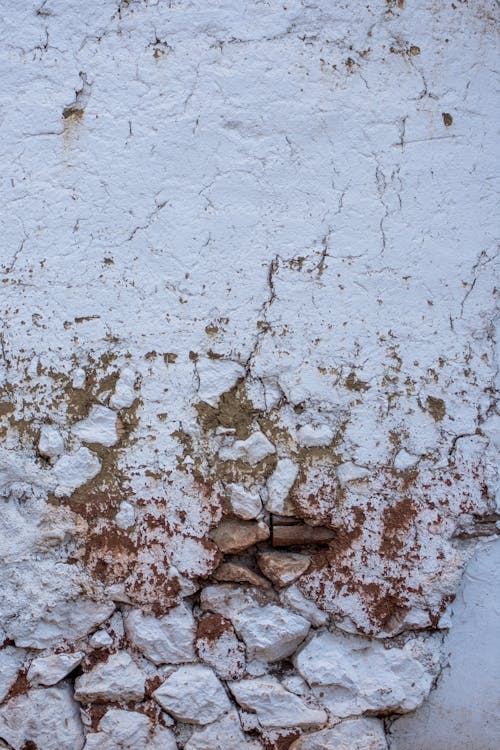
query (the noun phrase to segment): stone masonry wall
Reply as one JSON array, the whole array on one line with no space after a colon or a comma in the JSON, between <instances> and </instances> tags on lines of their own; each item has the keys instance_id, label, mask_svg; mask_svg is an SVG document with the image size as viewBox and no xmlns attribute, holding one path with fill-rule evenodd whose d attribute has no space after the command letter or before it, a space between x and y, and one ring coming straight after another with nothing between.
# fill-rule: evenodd
<instances>
[{"instance_id":1,"label":"stone masonry wall","mask_svg":"<svg viewBox=\"0 0 500 750\"><path fill-rule=\"evenodd\" d=\"M494 3L486 0L350 0L214 0L22 0L0 2L0 88L2 225L0 240L0 748L23 750L388 750L392 721L422 705L442 673L451 605L476 542L498 531L495 461L500 429L494 400L498 363L495 347L496 231L493 159L495 32Z\"/></svg>"}]
</instances>

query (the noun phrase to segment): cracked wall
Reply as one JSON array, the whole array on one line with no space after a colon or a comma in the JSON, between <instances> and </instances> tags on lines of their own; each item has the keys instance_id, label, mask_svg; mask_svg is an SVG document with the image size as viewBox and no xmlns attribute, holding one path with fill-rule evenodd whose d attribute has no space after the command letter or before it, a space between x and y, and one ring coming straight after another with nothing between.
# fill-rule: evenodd
<instances>
[{"instance_id":1,"label":"cracked wall","mask_svg":"<svg viewBox=\"0 0 500 750\"><path fill-rule=\"evenodd\" d=\"M395 727L435 693L446 662L451 606L477 542L498 533L496 452L498 446L495 205L493 161L495 10L493 2L258 2L252 3L127 0L92 2L1 3L2 186L0 416L1 558L0 747L28 750L174 749L383 750L395 746ZM476 721L473 740L481 750L494 750Z\"/></svg>"}]
</instances>

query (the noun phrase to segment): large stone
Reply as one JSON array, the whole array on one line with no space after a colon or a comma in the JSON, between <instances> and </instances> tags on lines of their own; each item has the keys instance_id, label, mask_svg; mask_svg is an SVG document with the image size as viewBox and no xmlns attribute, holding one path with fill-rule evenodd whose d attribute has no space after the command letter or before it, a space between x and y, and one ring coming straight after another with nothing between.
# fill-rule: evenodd
<instances>
[{"instance_id":1,"label":"large stone","mask_svg":"<svg viewBox=\"0 0 500 750\"><path fill-rule=\"evenodd\" d=\"M266 509L271 513L281 515L294 515L294 509L287 506L287 499L290 492L298 475L298 466L290 459L284 458L278 460L276 467L273 473L267 481L268 499L266 503Z\"/></svg>"},{"instance_id":2,"label":"large stone","mask_svg":"<svg viewBox=\"0 0 500 750\"><path fill-rule=\"evenodd\" d=\"M296 665L298 670L311 686L319 686L314 691L333 716L341 717L366 711L388 711L403 712L410 711L420 705L431 689L434 673L433 668L425 668L414 652L413 644L409 642L402 647L385 648L383 642L355 636L346 636L336 633L322 632L310 641L296 657Z\"/></svg>"},{"instance_id":3,"label":"large stone","mask_svg":"<svg viewBox=\"0 0 500 750\"><path fill-rule=\"evenodd\" d=\"M91 410L87 418L76 423L72 429L73 434L81 440L88 443L94 443L103 445L107 447L113 446L118 441L117 424L117 416L114 411L101 405L94 405Z\"/></svg>"},{"instance_id":4,"label":"large stone","mask_svg":"<svg viewBox=\"0 0 500 750\"><path fill-rule=\"evenodd\" d=\"M231 711L216 721L200 729L195 729L191 737L185 746L185 750L237 750L240 748L247 750L261 750L262 746L260 742L247 738L242 731L240 720L238 714L235 710Z\"/></svg>"},{"instance_id":5,"label":"large stone","mask_svg":"<svg viewBox=\"0 0 500 750\"><path fill-rule=\"evenodd\" d=\"M219 456L222 461L235 460L241 460L253 465L261 461L267 456L276 453L275 447L262 432L254 432L250 437L245 440L236 440L233 445L221 448L219 452Z\"/></svg>"},{"instance_id":6,"label":"large stone","mask_svg":"<svg viewBox=\"0 0 500 750\"><path fill-rule=\"evenodd\" d=\"M214 721L230 708L230 702L222 685L210 667L196 664L180 667L155 690L152 696L164 709L178 720L203 725Z\"/></svg>"},{"instance_id":7,"label":"large stone","mask_svg":"<svg viewBox=\"0 0 500 750\"><path fill-rule=\"evenodd\" d=\"M84 656L84 652L78 651L71 653L64 653L54 654L44 657L40 657L33 659L28 670L27 675L28 680L34 685L41 685L48 686L53 685L61 680L80 664Z\"/></svg>"},{"instance_id":8,"label":"large stone","mask_svg":"<svg viewBox=\"0 0 500 750\"><path fill-rule=\"evenodd\" d=\"M38 444L38 450L41 456L48 458L53 458L58 456L64 452L64 440L60 432L54 427L48 424L44 424L41 428Z\"/></svg>"},{"instance_id":9,"label":"large stone","mask_svg":"<svg viewBox=\"0 0 500 750\"><path fill-rule=\"evenodd\" d=\"M246 589L222 585L207 587L201 594L201 604L203 608L221 615L231 620L239 637L243 639L247 648L248 659L257 659L272 662L278 661L291 655L307 635L310 627L309 621L298 615L269 602L269 598L258 589Z\"/></svg>"},{"instance_id":10,"label":"large stone","mask_svg":"<svg viewBox=\"0 0 500 750\"><path fill-rule=\"evenodd\" d=\"M13 698L0 708L0 737L6 741L13 750L26 750L30 745L41 750L82 750L84 743L83 728L78 704L73 700L71 688L67 684L55 687L45 688L35 688Z\"/></svg>"},{"instance_id":11,"label":"large stone","mask_svg":"<svg viewBox=\"0 0 500 750\"><path fill-rule=\"evenodd\" d=\"M131 644L137 648L150 660L156 664L170 663L175 664L194 661L195 657L193 644L196 628L194 619L190 609L186 605L182 604L168 611L165 615L158 617L151 614L144 614L139 609L130 610L125 617L125 627L127 636Z\"/></svg>"},{"instance_id":12,"label":"large stone","mask_svg":"<svg viewBox=\"0 0 500 750\"><path fill-rule=\"evenodd\" d=\"M244 583L260 587L270 587L269 581L254 572L247 567L237 563L231 563L223 563L213 572L213 578L218 581Z\"/></svg>"},{"instance_id":13,"label":"large stone","mask_svg":"<svg viewBox=\"0 0 500 750\"><path fill-rule=\"evenodd\" d=\"M155 727L149 717L141 713L119 709L110 709L104 715L98 724L98 732L88 734L84 750L177 750L177 744L171 730L160 726Z\"/></svg>"},{"instance_id":14,"label":"large stone","mask_svg":"<svg viewBox=\"0 0 500 750\"><path fill-rule=\"evenodd\" d=\"M140 670L126 652L119 652L110 656L105 662L99 663L90 670L76 679L75 684L75 699L83 703L90 702L125 701L139 701L144 697L145 674Z\"/></svg>"},{"instance_id":15,"label":"large stone","mask_svg":"<svg viewBox=\"0 0 500 750\"><path fill-rule=\"evenodd\" d=\"M316 726L324 724L328 718L327 713L322 709L315 708L309 705L300 697L286 690L274 676L267 676L262 678L248 679L229 683L229 688L240 706L256 714L260 724L264 727L299 727Z\"/></svg>"},{"instance_id":16,"label":"large stone","mask_svg":"<svg viewBox=\"0 0 500 750\"><path fill-rule=\"evenodd\" d=\"M220 679L229 679L236 680L243 676L245 669L245 648L236 636L232 625L230 621L217 614L206 614L199 620L196 644L196 650L200 659L215 670Z\"/></svg>"},{"instance_id":17,"label":"large stone","mask_svg":"<svg viewBox=\"0 0 500 750\"><path fill-rule=\"evenodd\" d=\"M304 735L298 739L290 746L289 750L387 750L387 743L383 723L377 718L361 718L342 721L334 727L310 734Z\"/></svg>"},{"instance_id":18,"label":"large stone","mask_svg":"<svg viewBox=\"0 0 500 750\"><path fill-rule=\"evenodd\" d=\"M232 513L245 520L250 520L258 516L262 508L262 502L260 496L256 493L251 492L241 485L233 484L228 487L230 491L230 501Z\"/></svg>"},{"instance_id":19,"label":"large stone","mask_svg":"<svg viewBox=\"0 0 500 750\"><path fill-rule=\"evenodd\" d=\"M74 641L83 637L108 618L115 610L114 604L109 602L97 602L82 598L78 602L66 600L61 601L51 607L47 607L36 619L11 621L7 628L9 637L15 640L17 646L36 649L50 648L64 641Z\"/></svg>"},{"instance_id":20,"label":"large stone","mask_svg":"<svg viewBox=\"0 0 500 750\"><path fill-rule=\"evenodd\" d=\"M310 557L297 553L272 551L270 552L264 552L258 555L257 562L260 569L276 586L280 588L292 583L294 581L307 570L310 564Z\"/></svg>"},{"instance_id":21,"label":"large stone","mask_svg":"<svg viewBox=\"0 0 500 750\"><path fill-rule=\"evenodd\" d=\"M228 520L223 522L212 531L210 535L212 539L223 553L238 553L268 538L270 533L269 528L264 522L248 521Z\"/></svg>"},{"instance_id":22,"label":"large stone","mask_svg":"<svg viewBox=\"0 0 500 750\"><path fill-rule=\"evenodd\" d=\"M318 627L326 625L329 620L329 615L318 607L314 602L306 598L297 585L292 585L280 591L280 600L283 605L293 610L311 622L314 626Z\"/></svg>"}]
</instances>

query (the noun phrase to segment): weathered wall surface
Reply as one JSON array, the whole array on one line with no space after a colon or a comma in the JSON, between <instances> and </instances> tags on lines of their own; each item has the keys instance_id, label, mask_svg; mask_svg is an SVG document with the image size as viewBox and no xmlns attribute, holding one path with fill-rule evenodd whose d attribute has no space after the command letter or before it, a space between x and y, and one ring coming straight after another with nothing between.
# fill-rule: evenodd
<instances>
[{"instance_id":1,"label":"weathered wall surface","mask_svg":"<svg viewBox=\"0 0 500 750\"><path fill-rule=\"evenodd\" d=\"M279 2L102 0L0 3L2 80L0 95L2 170L0 421L1 555L0 746L18 750L205 749L382 750L396 741L396 715L412 712L426 700L446 663L449 608L478 539L497 533L495 456L500 424L495 408L495 207L493 162L495 30L494 2ZM494 749L475 721L477 747Z\"/></svg>"}]
</instances>

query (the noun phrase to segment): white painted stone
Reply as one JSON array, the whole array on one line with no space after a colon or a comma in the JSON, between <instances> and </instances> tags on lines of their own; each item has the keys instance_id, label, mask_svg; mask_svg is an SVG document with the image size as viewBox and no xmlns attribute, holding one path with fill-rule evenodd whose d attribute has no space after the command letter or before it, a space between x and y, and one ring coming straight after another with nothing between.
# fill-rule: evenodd
<instances>
[{"instance_id":1,"label":"white painted stone","mask_svg":"<svg viewBox=\"0 0 500 750\"><path fill-rule=\"evenodd\" d=\"M403 471L410 468L414 466L418 463L419 457L412 454L403 449L396 454L394 461L394 468L399 471Z\"/></svg>"},{"instance_id":2,"label":"white painted stone","mask_svg":"<svg viewBox=\"0 0 500 750\"><path fill-rule=\"evenodd\" d=\"M402 712L411 711L421 704L430 691L435 673L432 663L428 668L415 655L414 645L411 641L402 647L385 648L383 642L354 636L346 636L338 633L320 632L301 651L296 658L296 668L311 686L321 686L313 691L332 715L342 717L368 710L375 711L389 710Z\"/></svg>"},{"instance_id":3,"label":"white painted stone","mask_svg":"<svg viewBox=\"0 0 500 750\"><path fill-rule=\"evenodd\" d=\"M221 585L207 587L201 594L201 606L205 609L219 614L231 620L237 633L245 642L248 658L272 662L278 661L291 655L307 635L310 628L310 622L302 617L274 604L265 603L259 606L256 601L262 600L262 594L258 589L252 595L252 589L243 590L235 587Z\"/></svg>"},{"instance_id":4,"label":"white painted stone","mask_svg":"<svg viewBox=\"0 0 500 750\"><path fill-rule=\"evenodd\" d=\"M350 482L367 478L370 474L369 470L363 467L357 465L352 462L345 462L337 467L336 471L340 484L343 485Z\"/></svg>"},{"instance_id":5,"label":"white painted stone","mask_svg":"<svg viewBox=\"0 0 500 750\"><path fill-rule=\"evenodd\" d=\"M28 670L27 675L28 680L34 685L52 686L61 680L74 669L79 665L83 658L84 653L80 651L70 653L65 653L53 654L48 656L35 658L31 663Z\"/></svg>"},{"instance_id":6,"label":"white painted stone","mask_svg":"<svg viewBox=\"0 0 500 750\"><path fill-rule=\"evenodd\" d=\"M382 721L375 718L346 719L332 728L304 735L292 743L289 750L387 750L387 743Z\"/></svg>"},{"instance_id":7,"label":"white painted stone","mask_svg":"<svg viewBox=\"0 0 500 750\"><path fill-rule=\"evenodd\" d=\"M87 447L81 447L75 453L62 455L53 466L53 475L57 482L57 486L55 492L56 496L61 497L69 496L79 487L99 474L101 467L101 462Z\"/></svg>"},{"instance_id":8,"label":"white painted stone","mask_svg":"<svg viewBox=\"0 0 500 750\"><path fill-rule=\"evenodd\" d=\"M326 425L319 425L307 424L298 428L296 434L296 439L299 444L300 445L308 447L319 447L329 445L333 439L334 433L330 427Z\"/></svg>"},{"instance_id":9,"label":"white painted stone","mask_svg":"<svg viewBox=\"0 0 500 750\"><path fill-rule=\"evenodd\" d=\"M298 466L290 459L284 458L278 460L276 467L274 471L267 481L268 499L266 503L266 509L271 513L279 515L293 515L293 510L287 508L286 500L293 485L298 475Z\"/></svg>"},{"instance_id":10,"label":"white painted stone","mask_svg":"<svg viewBox=\"0 0 500 750\"><path fill-rule=\"evenodd\" d=\"M126 501L122 501L119 506L119 510L115 517L115 522L119 527L123 529L127 529L134 525L136 517L135 509L133 505Z\"/></svg>"},{"instance_id":11,"label":"white painted stone","mask_svg":"<svg viewBox=\"0 0 500 750\"><path fill-rule=\"evenodd\" d=\"M169 729L159 726L155 727L146 715L138 712L119 709L110 709L104 715L98 724L98 732L88 734L84 750L177 750L177 745L174 736Z\"/></svg>"},{"instance_id":12,"label":"white painted stone","mask_svg":"<svg viewBox=\"0 0 500 750\"><path fill-rule=\"evenodd\" d=\"M254 432L250 437L245 440L236 440L231 446L223 447L219 450L219 456L222 461L230 461L242 460L252 465L256 464L262 460L267 456L276 453L275 447L262 432Z\"/></svg>"},{"instance_id":13,"label":"white painted stone","mask_svg":"<svg viewBox=\"0 0 500 750\"><path fill-rule=\"evenodd\" d=\"M275 677L268 676L263 678L249 679L228 683L229 688L237 701L242 707L256 713L260 724L264 727L302 727L323 725L328 719L327 713L322 709L315 708L309 705L301 698L285 689Z\"/></svg>"},{"instance_id":14,"label":"white painted stone","mask_svg":"<svg viewBox=\"0 0 500 750\"><path fill-rule=\"evenodd\" d=\"M241 485L234 484L229 485L231 509L235 515L245 520L250 520L256 518L259 514L262 508L262 502L259 495L249 491Z\"/></svg>"},{"instance_id":15,"label":"white painted stone","mask_svg":"<svg viewBox=\"0 0 500 750\"><path fill-rule=\"evenodd\" d=\"M219 719L201 728L196 728L185 746L185 750L215 750L220 748L222 750L237 750L240 748L247 750L261 750L262 746L257 740L253 740L245 736L242 730L240 720L237 712L233 709Z\"/></svg>"},{"instance_id":16,"label":"white painted stone","mask_svg":"<svg viewBox=\"0 0 500 750\"><path fill-rule=\"evenodd\" d=\"M171 675L155 690L152 696L166 711L179 720L203 725L214 721L230 708L230 703L222 685L210 667L197 664L182 666Z\"/></svg>"},{"instance_id":17,"label":"white painted stone","mask_svg":"<svg viewBox=\"0 0 500 750\"><path fill-rule=\"evenodd\" d=\"M9 623L9 636L15 640L17 646L38 649L50 648L65 641L72 642L86 635L105 620L113 613L115 608L113 604L108 602L98 602L81 598L77 604L73 601L62 601L40 613L38 618L27 621L20 620Z\"/></svg>"},{"instance_id":18,"label":"white painted stone","mask_svg":"<svg viewBox=\"0 0 500 750\"><path fill-rule=\"evenodd\" d=\"M193 646L196 626L192 613L186 605L182 604L168 611L164 616L157 617L152 614L144 614L138 609L130 610L125 617L125 629L130 642L134 647L138 649L150 660L156 664L170 663L175 664L192 661L196 659Z\"/></svg>"},{"instance_id":19,"label":"white painted stone","mask_svg":"<svg viewBox=\"0 0 500 750\"><path fill-rule=\"evenodd\" d=\"M53 458L58 456L64 452L64 440L60 432L54 426L45 423L41 428L38 444L39 453L43 456L49 458Z\"/></svg>"},{"instance_id":20,"label":"white painted stone","mask_svg":"<svg viewBox=\"0 0 500 750\"><path fill-rule=\"evenodd\" d=\"M120 375L116 383L114 392L110 398L109 403L113 409L121 409L131 407L136 397L135 385L136 375L135 371L131 368L126 367L121 370Z\"/></svg>"},{"instance_id":21,"label":"white painted stone","mask_svg":"<svg viewBox=\"0 0 500 750\"><path fill-rule=\"evenodd\" d=\"M113 645L113 640L107 630L96 630L96 632L91 635L89 639L89 644L94 648L106 648Z\"/></svg>"},{"instance_id":22,"label":"white painted stone","mask_svg":"<svg viewBox=\"0 0 500 750\"><path fill-rule=\"evenodd\" d=\"M12 646L7 646L0 650L0 702L4 700L10 689L15 682L19 671L23 664L25 657L25 652Z\"/></svg>"},{"instance_id":23,"label":"white painted stone","mask_svg":"<svg viewBox=\"0 0 500 750\"><path fill-rule=\"evenodd\" d=\"M94 405L86 418L76 423L72 429L72 433L81 440L88 443L95 443L103 445L107 447L113 446L118 440L117 427L117 419L116 414L113 410L101 405Z\"/></svg>"},{"instance_id":24,"label":"white painted stone","mask_svg":"<svg viewBox=\"0 0 500 750\"><path fill-rule=\"evenodd\" d=\"M329 619L328 613L324 612L312 601L306 598L297 585L292 585L284 589L280 593L280 600L283 605L293 610L300 615L311 622L312 625L319 627L327 624Z\"/></svg>"},{"instance_id":25,"label":"white painted stone","mask_svg":"<svg viewBox=\"0 0 500 750\"><path fill-rule=\"evenodd\" d=\"M6 740L14 750L22 750L29 740L38 748L45 750L82 750L84 743L83 729L78 705L73 699L69 684L46 688L34 688L25 693L14 698L0 708L0 737Z\"/></svg>"},{"instance_id":26,"label":"white painted stone","mask_svg":"<svg viewBox=\"0 0 500 750\"><path fill-rule=\"evenodd\" d=\"M93 668L76 679L75 684L75 699L83 703L89 702L126 701L142 700L144 693L145 675L136 665L126 652L119 652L108 657L107 661L96 664Z\"/></svg>"},{"instance_id":27,"label":"white painted stone","mask_svg":"<svg viewBox=\"0 0 500 750\"><path fill-rule=\"evenodd\" d=\"M239 679L245 674L245 647L238 639L231 624L225 621L228 627L221 632L209 633L204 637L199 637L196 642L196 652L200 660L209 666L213 668L219 678L223 680L231 679L234 680Z\"/></svg>"},{"instance_id":28,"label":"white painted stone","mask_svg":"<svg viewBox=\"0 0 500 750\"><path fill-rule=\"evenodd\" d=\"M210 405L215 406L220 396L224 393L232 388L240 378L244 376L245 370L242 366L235 362L227 360L204 358L200 358L197 363L197 369L199 380L199 398Z\"/></svg>"},{"instance_id":29,"label":"white painted stone","mask_svg":"<svg viewBox=\"0 0 500 750\"><path fill-rule=\"evenodd\" d=\"M77 389L81 389L85 386L86 380L86 371L82 368L76 368L73 373L72 380L72 384L73 388Z\"/></svg>"}]
</instances>

